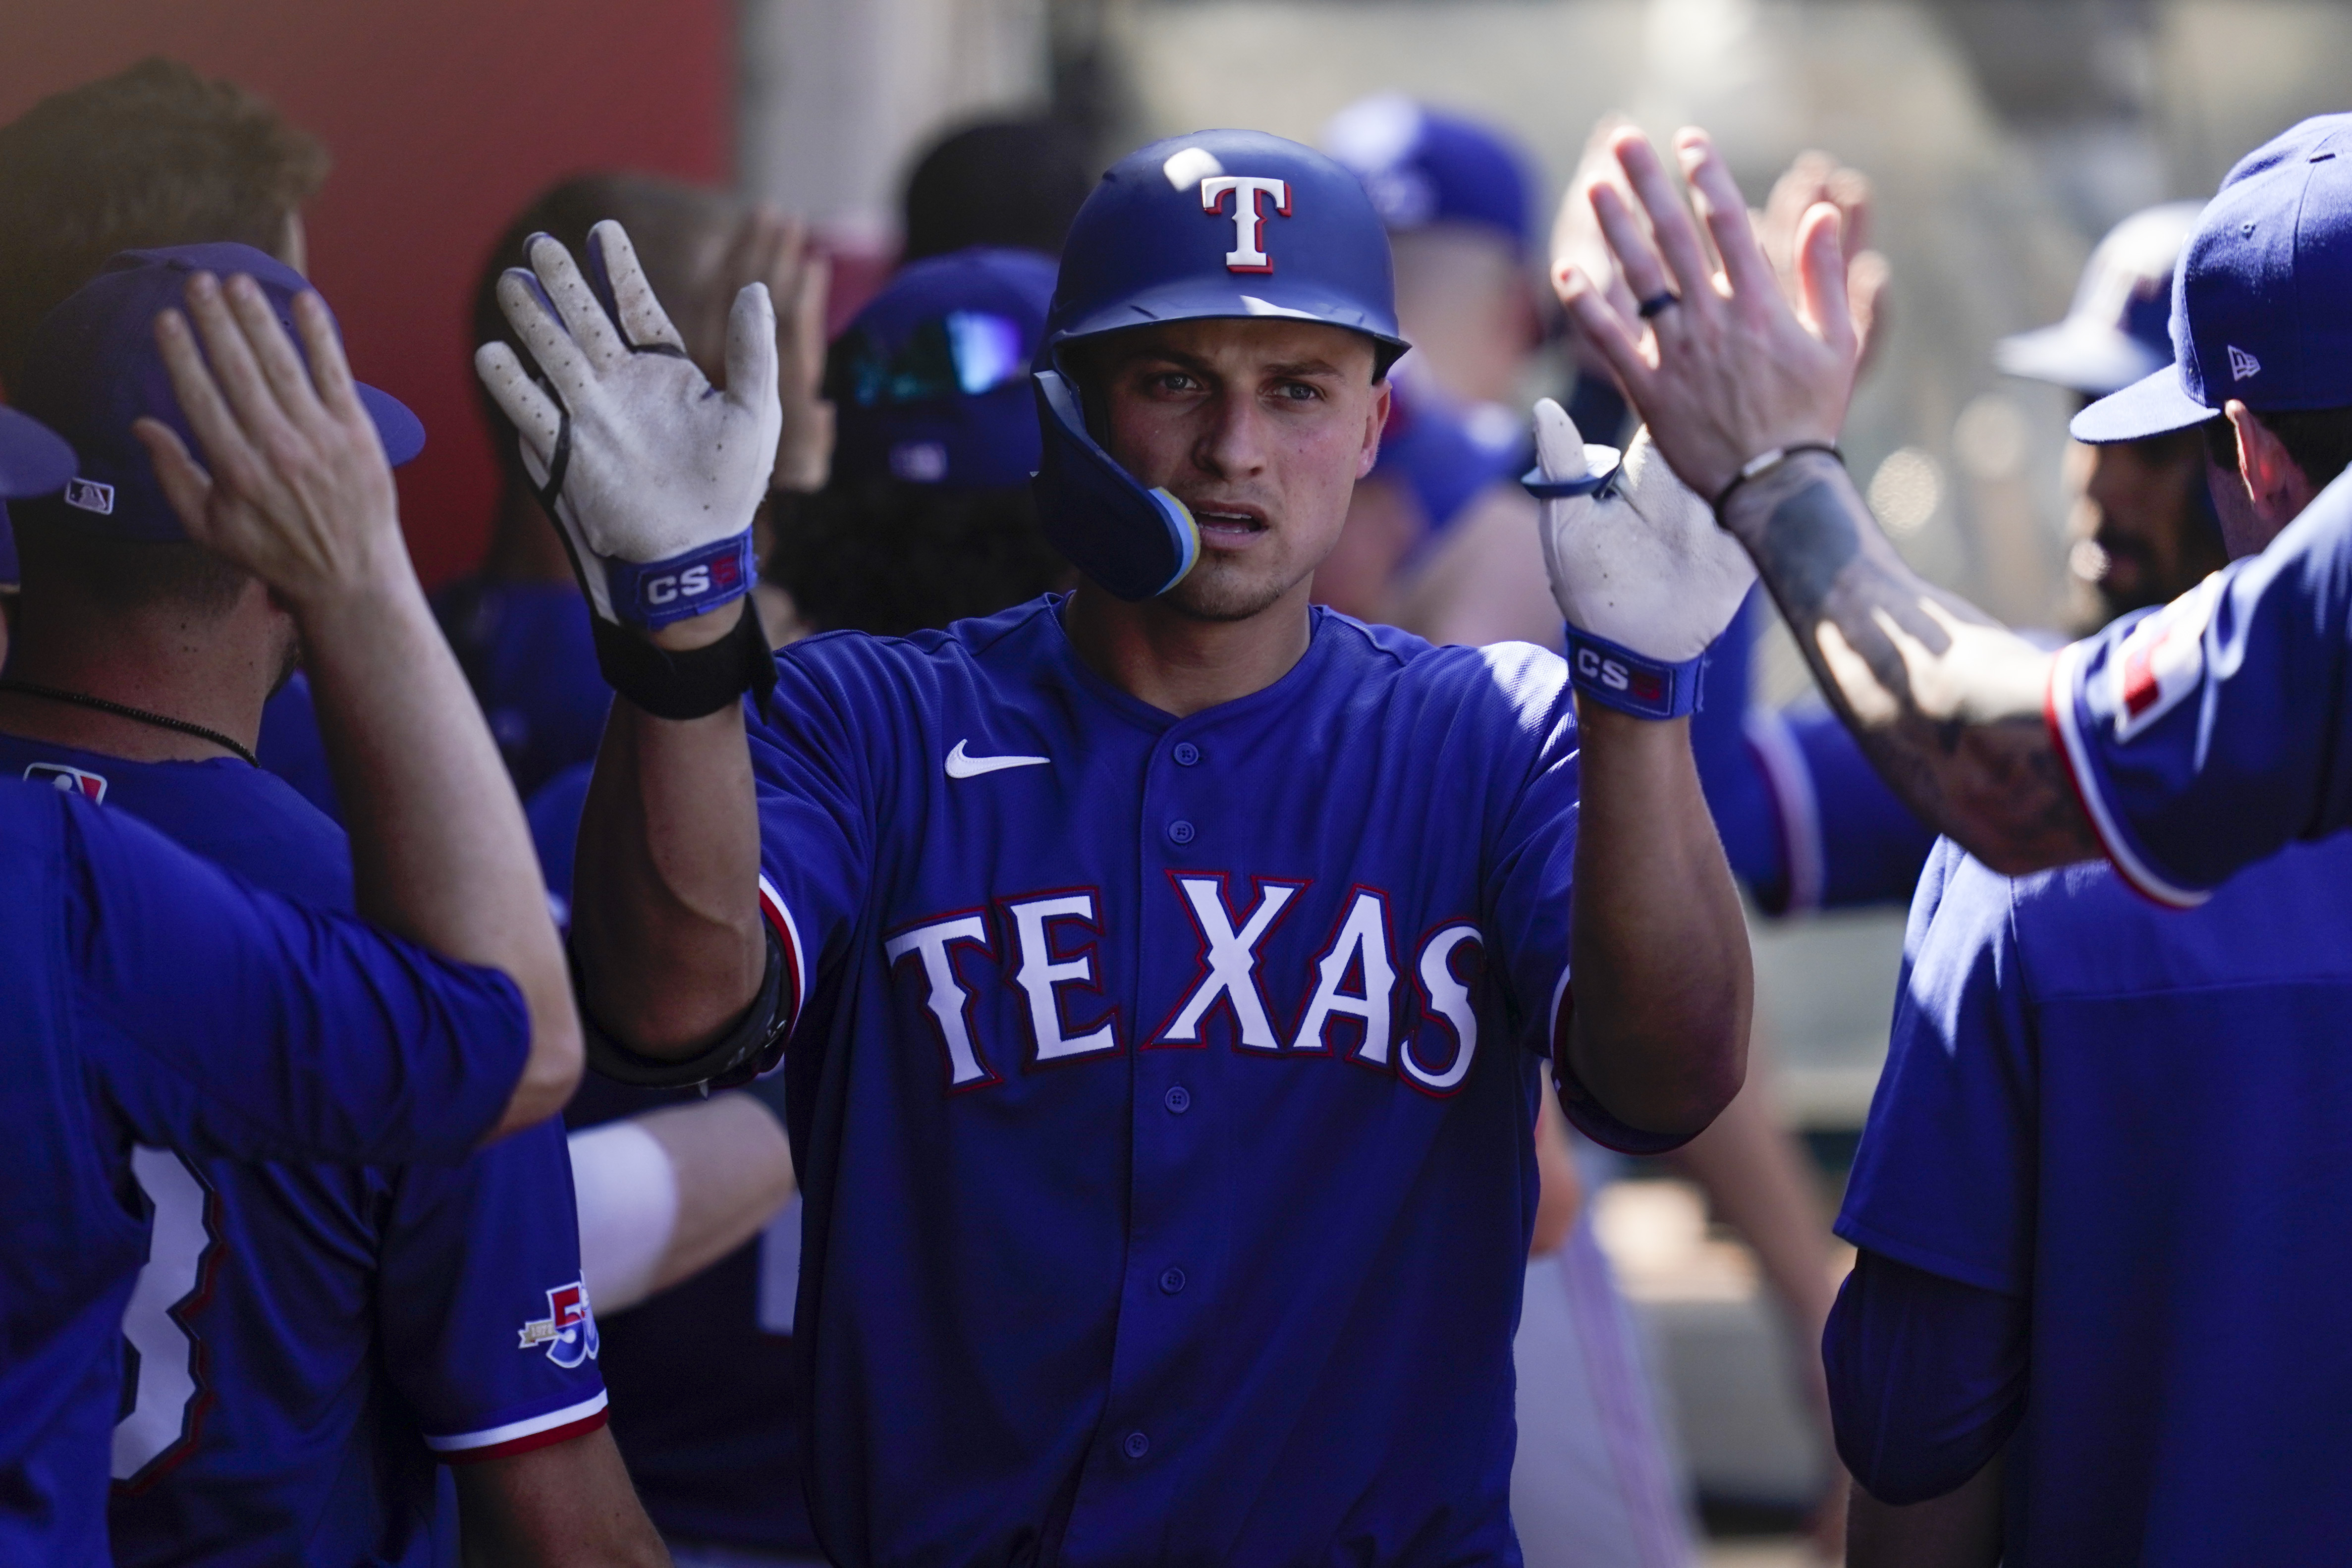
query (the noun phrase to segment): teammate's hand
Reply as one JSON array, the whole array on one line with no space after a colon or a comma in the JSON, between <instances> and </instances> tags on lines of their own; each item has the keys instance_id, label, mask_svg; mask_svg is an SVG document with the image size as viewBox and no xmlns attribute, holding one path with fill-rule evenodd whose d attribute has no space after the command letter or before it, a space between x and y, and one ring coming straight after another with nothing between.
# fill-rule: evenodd
<instances>
[{"instance_id":1,"label":"teammate's hand","mask_svg":"<svg viewBox=\"0 0 2352 1568\"><path fill-rule=\"evenodd\" d=\"M1636 434L1616 482L1603 494L1547 498L1541 504L1541 539L1555 600L1570 625L1654 660L1675 664L1696 658L1727 627L1757 575L1739 542L1716 526L1708 505L1685 486L1653 446L1646 430ZM1535 421L1540 472L1546 480L1577 479L1588 474L1588 450L1571 419L1557 402L1547 398L1536 405Z\"/></svg>"},{"instance_id":2,"label":"teammate's hand","mask_svg":"<svg viewBox=\"0 0 2352 1568\"><path fill-rule=\"evenodd\" d=\"M525 250L532 270L509 269L497 287L499 305L548 384L538 384L505 343L485 344L476 351L477 372L519 432L524 466L549 499L594 612L608 622L649 631L719 607L748 591L752 577L749 528L774 465L780 424L776 324L766 285L751 282L735 294L727 321L726 389L714 389L686 354L680 337L654 295L622 225L608 219L591 229L587 247L593 288L560 242L536 235Z\"/></svg>"},{"instance_id":3,"label":"teammate's hand","mask_svg":"<svg viewBox=\"0 0 2352 1568\"><path fill-rule=\"evenodd\" d=\"M180 404L205 457L200 466L172 427L144 417L132 427L154 463L160 484L190 538L256 573L299 611L320 607L391 572L395 582L413 575L398 525L396 492L380 437L357 392L328 308L314 291L297 296L293 308L308 366L251 278L198 272L186 287L187 314L167 309L154 323L158 343Z\"/></svg>"},{"instance_id":4,"label":"teammate's hand","mask_svg":"<svg viewBox=\"0 0 2352 1568\"><path fill-rule=\"evenodd\" d=\"M761 204L745 213L720 263L719 288L703 291L704 309L722 319L735 293L752 281L765 284L776 312L782 425L771 487L810 494L824 487L834 443L834 407L820 396L827 344L825 319L831 266L804 223ZM715 341L724 330L724 319L709 319L695 342Z\"/></svg>"},{"instance_id":5,"label":"teammate's hand","mask_svg":"<svg viewBox=\"0 0 2352 1568\"><path fill-rule=\"evenodd\" d=\"M1591 204L1591 187L1601 183L1616 185L1622 204L1632 211L1633 195L1611 147L1614 138L1633 123L1624 114L1613 110L1601 116L1589 133L1577 167L1562 196L1550 234L1550 274L1557 290L1571 267L1600 285L1608 301L1628 320L1635 317L1638 304L1609 248ZM1598 350L1573 325L1568 340L1580 373L1606 375L1612 372Z\"/></svg>"},{"instance_id":6,"label":"teammate's hand","mask_svg":"<svg viewBox=\"0 0 2352 1568\"><path fill-rule=\"evenodd\" d=\"M1805 214L1824 202L1839 210L1841 246L1847 258L1847 296L1858 341L1858 371L1866 371L1883 332L1890 267L1883 254L1868 248L1874 196L1868 176L1820 150L1801 152L1776 181L1762 210L1750 214L1759 242L1792 308L1801 299L1796 237Z\"/></svg>"},{"instance_id":7,"label":"teammate's hand","mask_svg":"<svg viewBox=\"0 0 2352 1568\"><path fill-rule=\"evenodd\" d=\"M1843 422L1854 379L1859 344L1848 304L1837 207L1825 202L1805 211L1797 228L1799 299L1792 309L1757 241L1744 201L1703 131L1685 130L1675 139L1695 205L1711 235L1723 268L1717 274L1683 203L1682 191L1645 137L1628 127L1612 138L1611 149L1647 221L1647 228L1612 182L1592 184L1589 200L1633 298L1649 303L1647 319L1626 314L1579 265L1556 278L1561 298L1581 332L1607 364L1677 474L1697 494L1713 499L1752 458L1790 443L1833 441Z\"/></svg>"}]
</instances>

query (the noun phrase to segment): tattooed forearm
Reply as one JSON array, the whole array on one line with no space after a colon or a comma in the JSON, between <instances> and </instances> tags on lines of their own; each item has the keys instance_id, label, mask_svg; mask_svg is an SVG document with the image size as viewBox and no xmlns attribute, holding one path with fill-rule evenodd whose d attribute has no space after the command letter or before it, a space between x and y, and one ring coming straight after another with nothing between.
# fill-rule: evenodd
<instances>
[{"instance_id":1,"label":"tattooed forearm","mask_svg":"<svg viewBox=\"0 0 2352 1568\"><path fill-rule=\"evenodd\" d=\"M1739 491L1723 522L1747 546L1823 691L1888 783L1926 820L1997 870L2015 873L2095 857L2100 850L2042 716L2050 658L1970 606L1919 580L1888 543L1842 467L1826 455L1796 456Z\"/></svg>"}]
</instances>

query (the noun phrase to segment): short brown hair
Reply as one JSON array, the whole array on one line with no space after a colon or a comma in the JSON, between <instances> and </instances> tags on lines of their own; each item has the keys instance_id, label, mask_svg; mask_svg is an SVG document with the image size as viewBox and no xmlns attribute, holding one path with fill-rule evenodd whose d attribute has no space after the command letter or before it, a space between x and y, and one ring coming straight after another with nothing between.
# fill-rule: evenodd
<instances>
[{"instance_id":1,"label":"short brown hair","mask_svg":"<svg viewBox=\"0 0 2352 1568\"><path fill-rule=\"evenodd\" d=\"M316 138L287 122L268 103L234 83L206 79L184 64L152 57L120 73L47 98L0 131L0 382L16 382L28 341L39 320L121 250L197 243L238 242L277 256L283 247L288 219L316 193L329 171L329 153Z\"/></svg>"}]
</instances>

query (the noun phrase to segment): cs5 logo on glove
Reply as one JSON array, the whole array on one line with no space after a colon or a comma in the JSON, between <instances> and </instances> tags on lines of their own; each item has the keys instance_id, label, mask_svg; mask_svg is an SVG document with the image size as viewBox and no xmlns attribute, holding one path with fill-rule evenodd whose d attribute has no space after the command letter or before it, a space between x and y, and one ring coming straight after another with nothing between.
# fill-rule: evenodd
<instances>
[{"instance_id":1,"label":"cs5 logo on glove","mask_svg":"<svg viewBox=\"0 0 2352 1568\"><path fill-rule=\"evenodd\" d=\"M661 560L644 564L615 560L608 564L608 580L614 594L615 611L625 622L654 629L709 611L745 592L752 576L751 539L748 531Z\"/></svg>"}]
</instances>

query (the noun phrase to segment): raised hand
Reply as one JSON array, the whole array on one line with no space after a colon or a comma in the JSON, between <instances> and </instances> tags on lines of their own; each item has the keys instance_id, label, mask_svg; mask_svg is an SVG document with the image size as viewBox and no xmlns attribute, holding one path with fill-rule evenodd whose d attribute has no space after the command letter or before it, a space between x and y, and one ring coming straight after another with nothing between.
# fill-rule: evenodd
<instances>
[{"instance_id":1,"label":"raised hand","mask_svg":"<svg viewBox=\"0 0 2352 1568\"><path fill-rule=\"evenodd\" d=\"M1630 315L1576 262L1555 272L1556 287L1582 335L1608 366L1677 475L1702 497L1718 497L1754 459L1793 444L1832 442L1843 422L1856 371L1859 342L1848 302L1837 207L1822 202L1804 212L1796 229L1798 298L1792 307L1758 242L1746 204L1705 132L1686 129L1675 140L1693 204L1714 243L1712 258L1684 204L1682 187L1642 133L1625 127L1610 137L1609 149L1639 204L1638 214L1612 181L1590 185L1590 204L1636 307Z\"/></svg>"},{"instance_id":2,"label":"raised hand","mask_svg":"<svg viewBox=\"0 0 2352 1568\"><path fill-rule=\"evenodd\" d=\"M1570 626L1664 664L1681 664L1698 656L1725 629L1755 580L1755 570L1740 544L1716 526L1708 506L1677 480L1643 433L1637 435L1614 479L1596 491L1547 496L1541 502L1542 543L1555 599ZM1540 475L1547 487L1580 490L1595 462L1613 463L1617 455L1606 447L1586 447L1573 422L1556 402L1546 399L1534 411Z\"/></svg>"},{"instance_id":3,"label":"raised hand","mask_svg":"<svg viewBox=\"0 0 2352 1568\"><path fill-rule=\"evenodd\" d=\"M156 339L180 404L204 454L201 465L171 427L152 418L139 419L133 430L153 459L160 483L189 538L253 571L298 608L315 605L390 572L397 581L413 576L399 528L396 492L379 434L360 398L329 311L316 292L303 292L292 305L304 351L298 353L257 285L242 275L223 281L202 271L190 278L186 314L166 310L156 319Z\"/></svg>"},{"instance_id":4,"label":"raised hand","mask_svg":"<svg viewBox=\"0 0 2352 1568\"><path fill-rule=\"evenodd\" d=\"M592 607L607 622L650 631L719 607L747 592L753 578L750 528L773 470L781 423L776 321L766 284L751 282L735 294L727 318L726 388L715 390L688 357L677 332L647 283L624 229L608 219L589 232L587 277L560 242L539 235L526 246L531 270L509 269L498 286L500 307L546 382L542 387L504 343L485 344L476 351L477 372L519 432L522 461L559 525Z\"/></svg>"},{"instance_id":5,"label":"raised hand","mask_svg":"<svg viewBox=\"0 0 2352 1568\"><path fill-rule=\"evenodd\" d=\"M765 284L776 311L782 426L772 486L808 494L823 487L828 472L834 435L834 408L820 396L827 345L825 319L831 266L804 223L761 204L743 214L719 266L720 288L704 291L705 309L723 318L734 293L751 282ZM709 320L695 342L716 341L723 329L723 320Z\"/></svg>"},{"instance_id":6,"label":"raised hand","mask_svg":"<svg viewBox=\"0 0 2352 1568\"><path fill-rule=\"evenodd\" d=\"M1868 247L1874 194L1868 176L1822 151L1801 152L1776 181L1762 210L1750 214L1759 241L1787 298L1793 303L1801 298L1797 235L1805 214L1823 202L1838 208L1842 247L1847 258L1847 298L1860 344L1859 363L1865 371L1883 336L1887 284L1892 273L1885 256Z\"/></svg>"}]
</instances>

